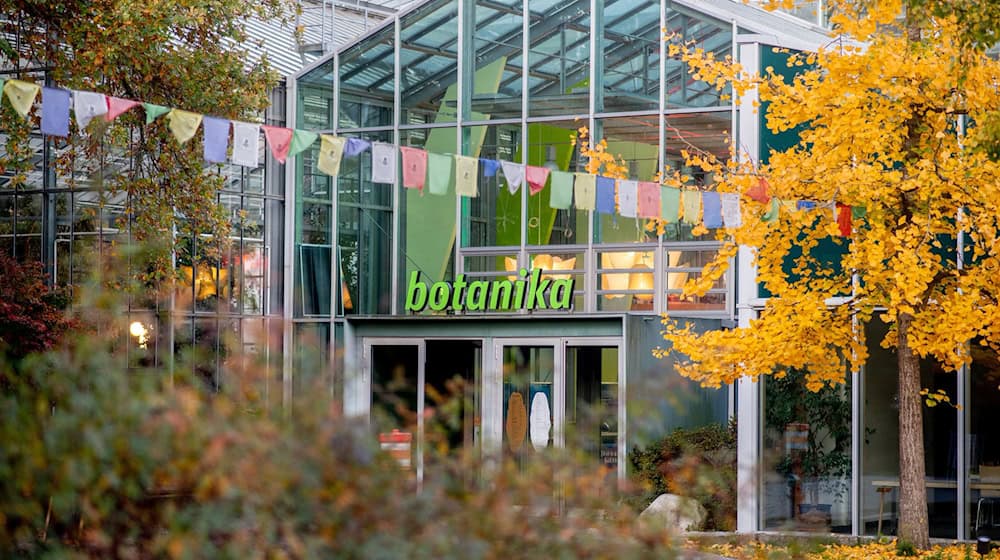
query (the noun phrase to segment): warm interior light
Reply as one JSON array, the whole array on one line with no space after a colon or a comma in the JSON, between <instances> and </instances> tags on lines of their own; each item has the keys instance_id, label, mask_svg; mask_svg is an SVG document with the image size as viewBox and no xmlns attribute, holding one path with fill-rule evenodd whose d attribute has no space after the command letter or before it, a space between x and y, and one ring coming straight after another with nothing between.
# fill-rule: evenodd
<instances>
[{"instance_id":1,"label":"warm interior light","mask_svg":"<svg viewBox=\"0 0 1000 560\"><path fill-rule=\"evenodd\" d=\"M560 257L547 254L539 254L532 257L532 269L541 269L542 271L575 270L576 257L568 258L564 259ZM516 258L509 257L505 257L505 271L510 272L517 272L518 268ZM568 279L572 276L569 274L550 274L546 273L541 277L555 280ZM512 281L517 280L517 275L507 277Z\"/></svg>"},{"instance_id":2,"label":"warm interior light","mask_svg":"<svg viewBox=\"0 0 1000 560\"><path fill-rule=\"evenodd\" d=\"M638 300L647 301L652 300L653 294L651 293L654 289L653 272L634 272L630 274L629 287L629 291L644 292L650 293L636 293L633 297ZM633 268L640 268L649 269L649 267L639 264Z\"/></svg>"},{"instance_id":3,"label":"warm interior light","mask_svg":"<svg viewBox=\"0 0 1000 560\"><path fill-rule=\"evenodd\" d=\"M147 347L148 337L148 330L142 322L138 321L133 321L129 327L129 332L136 340L139 347L144 349Z\"/></svg>"}]
</instances>

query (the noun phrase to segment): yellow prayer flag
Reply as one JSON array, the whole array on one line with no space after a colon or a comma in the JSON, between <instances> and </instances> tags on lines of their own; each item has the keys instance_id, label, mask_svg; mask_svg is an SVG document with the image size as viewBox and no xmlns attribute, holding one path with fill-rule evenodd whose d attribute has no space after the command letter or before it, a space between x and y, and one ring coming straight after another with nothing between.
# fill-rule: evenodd
<instances>
[{"instance_id":1,"label":"yellow prayer flag","mask_svg":"<svg viewBox=\"0 0 1000 560\"><path fill-rule=\"evenodd\" d=\"M321 143L319 155L317 163L317 168L324 173L331 176L338 176L340 170L346 138L323 134L321 137Z\"/></svg>"},{"instance_id":2,"label":"yellow prayer flag","mask_svg":"<svg viewBox=\"0 0 1000 560\"><path fill-rule=\"evenodd\" d=\"M23 117L27 117L35 100L41 89L36 83L13 79L6 82L3 89L12 107Z\"/></svg>"},{"instance_id":3,"label":"yellow prayer flag","mask_svg":"<svg viewBox=\"0 0 1000 560\"><path fill-rule=\"evenodd\" d=\"M169 123L169 128L174 135L178 142L182 144L193 138L202 120L203 115L177 109L172 109L167 116Z\"/></svg>"},{"instance_id":4,"label":"yellow prayer flag","mask_svg":"<svg viewBox=\"0 0 1000 560\"><path fill-rule=\"evenodd\" d=\"M455 155L456 171L456 193L459 195L473 198L478 196L478 158L472 157Z\"/></svg>"}]
</instances>

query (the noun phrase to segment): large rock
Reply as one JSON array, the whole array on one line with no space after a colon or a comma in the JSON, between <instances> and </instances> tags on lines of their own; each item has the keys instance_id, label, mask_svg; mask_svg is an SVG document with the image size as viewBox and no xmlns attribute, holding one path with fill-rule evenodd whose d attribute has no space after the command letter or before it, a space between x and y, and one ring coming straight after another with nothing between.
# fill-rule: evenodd
<instances>
[{"instance_id":1,"label":"large rock","mask_svg":"<svg viewBox=\"0 0 1000 560\"><path fill-rule=\"evenodd\" d=\"M649 530L679 532L701 530L707 517L707 510L695 499L671 494L661 494L639 515L639 523Z\"/></svg>"}]
</instances>

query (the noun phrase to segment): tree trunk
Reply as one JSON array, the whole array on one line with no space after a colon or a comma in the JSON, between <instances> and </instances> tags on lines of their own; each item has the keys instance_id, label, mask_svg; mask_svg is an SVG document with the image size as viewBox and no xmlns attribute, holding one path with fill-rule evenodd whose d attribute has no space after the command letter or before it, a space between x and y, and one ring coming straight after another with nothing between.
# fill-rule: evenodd
<instances>
[{"instance_id":1,"label":"tree trunk","mask_svg":"<svg viewBox=\"0 0 1000 560\"><path fill-rule=\"evenodd\" d=\"M926 477L923 430L919 358L910 350L908 342L908 331L914 317L906 313L899 313L897 317L899 397L899 469L900 475L898 540L909 542L921 549L929 548L929 526L925 482Z\"/></svg>"}]
</instances>

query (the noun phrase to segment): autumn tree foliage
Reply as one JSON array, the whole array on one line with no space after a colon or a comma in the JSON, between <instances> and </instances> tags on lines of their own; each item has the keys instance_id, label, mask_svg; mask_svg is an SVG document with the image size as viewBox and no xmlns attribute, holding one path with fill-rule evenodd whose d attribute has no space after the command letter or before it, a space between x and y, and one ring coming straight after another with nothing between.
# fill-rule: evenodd
<instances>
[{"instance_id":1,"label":"autumn tree foliage","mask_svg":"<svg viewBox=\"0 0 1000 560\"><path fill-rule=\"evenodd\" d=\"M995 122L1000 106L1000 64L986 55L982 46L958 21L959 15L938 10L904 10L904 0L874 2L832 1L833 39L814 53L791 54L788 64L798 71L790 81L768 67L762 74L676 43L669 50L690 64L695 78L732 87L736 96L755 88L766 107L766 125L774 132L797 130L800 141L787 150L772 152L766 166L744 153L725 163L697 153L688 154L688 162L714 172L718 191L741 193L743 226L718 233L726 245L700 278L685 287L688 294L703 293L724 271L739 246L752 253L758 282L771 294L753 319L736 329L697 334L681 323L665 320L664 338L681 358L679 372L709 386L803 369L810 389L841 383L867 360L866 323L883 320L892 328L880 344L898 355L900 469L899 538L927 548L928 532L919 360L926 357L953 371L970 362L970 344L983 344L1000 350L1000 239L1000 165L997 160L995 127L976 124ZM844 255L835 262L819 257L818 244L839 243ZM798 200L813 201L812 208L799 209Z\"/></svg>"},{"instance_id":2,"label":"autumn tree foliage","mask_svg":"<svg viewBox=\"0 0 1000 560\"><path fill-rule=\"evenodd\" d=\"M282 17L289 13L287 0L147 0L0 0L0 68L13 71L5 76L41 82L46 78L59 87L84 90L232 119L259 122L268 103L267 88L276 81L265 60L252 61L245 23L250 17ZM207 234L220 245L228 238L232 223L217 203L217 193L224 180L217 167L206 172L200 138L181 145L170 135L165 118L147 125L141 108L128 111L110 124L95 118L84 135L73 124L69 140L54 139L57 157L54 163L57 179L70 188L79 188L82 179L103 189L108 196L125 193L132 237L139 241L156 241L169 250L171 238ZM7 135L6 152L0 155L0 168L13 176L9 188L25 184L34 163L27 139L33 124L5 106L0 115L0 134ZM165 250L152 276L162 275L170 263Z\"/></svg>"},{"instance_id":3,"label":"autumn tree foliage","mask_svg":"<svg viewBox=\"0 0 1000 560\"><path fill-rule=\"evenodd\" d=\"M16 359L32 353L45 351L53 347L75 323L64 312L65 300L61 293L51 290L46 286L40 265L36 263L20 264L0 250L0 352Z\"/></svg>"}]
</instances>

